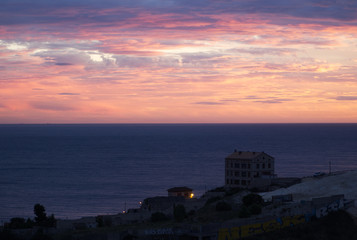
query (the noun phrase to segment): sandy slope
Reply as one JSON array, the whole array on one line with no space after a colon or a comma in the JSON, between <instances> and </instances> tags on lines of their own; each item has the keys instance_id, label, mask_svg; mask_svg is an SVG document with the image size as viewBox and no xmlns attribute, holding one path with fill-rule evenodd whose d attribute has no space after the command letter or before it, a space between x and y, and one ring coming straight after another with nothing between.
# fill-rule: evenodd
<instances>
[{"instance_id":1,"label":"sandy slope","mask_svg":"<svg viewBox=\"0 0 357 240\"><path fill-rule=\"evenodd\" d=\"M339 174L330 176L326 176L321 178L311 178L305 179L302 183L294 185L288 188L284 188L280 189L270 192L263 193L261 194L265 200L271 200L272 195L293 194L293 201L307 200L311 200L311 198L328 196L338 194L344 194L346 199L357 199L357 170L354 170Z\"/></svg>"}]
</instances>

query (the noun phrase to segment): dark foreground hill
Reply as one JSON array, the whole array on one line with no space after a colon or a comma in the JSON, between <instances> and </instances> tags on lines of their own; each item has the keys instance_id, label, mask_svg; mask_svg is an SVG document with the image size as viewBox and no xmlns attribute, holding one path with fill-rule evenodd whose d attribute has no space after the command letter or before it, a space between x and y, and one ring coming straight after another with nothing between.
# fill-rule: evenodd
<instances>
[{"instance_id":1,"label":"dark foreground hill","mask_svg":"<svg viewBox=\"0 0 357 240\"><path fill-rule=\"evenodd\" d=\"M357 239L357 226L354 219L345 211L339 211L335 212L332 212L327 216L317 220L303 224L298 225L263 234L253 236L245 239L248 240L323 240L346 240Z\"/></svg>"}]
</instances>

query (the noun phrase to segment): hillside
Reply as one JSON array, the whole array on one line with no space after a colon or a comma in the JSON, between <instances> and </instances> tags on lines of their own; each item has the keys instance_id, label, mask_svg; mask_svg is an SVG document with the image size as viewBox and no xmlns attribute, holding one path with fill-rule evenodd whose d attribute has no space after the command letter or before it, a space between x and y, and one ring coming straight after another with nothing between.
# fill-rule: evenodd
<instances>
[{"instance_id":1,"label":"hillside","mask_svg":"<svg viewBox=\"0 0 357 240\"><path fill-rule=\"evenodd\" d=\"M271 200L272 196L277 195L292 194L294 201L306 200L310 200L313 198L320 197L329 196L337 194L344 194L346 199L357 199L357 185L355 184L357 181L357 170L350 171L341 173L336 173L331 175L327 175L320 177L316 177L304 178L302 182L298 184L285 188L278 189L274 191L270 192L261 193L262 197L266 200Z\"/></svg>"}]
</instances>

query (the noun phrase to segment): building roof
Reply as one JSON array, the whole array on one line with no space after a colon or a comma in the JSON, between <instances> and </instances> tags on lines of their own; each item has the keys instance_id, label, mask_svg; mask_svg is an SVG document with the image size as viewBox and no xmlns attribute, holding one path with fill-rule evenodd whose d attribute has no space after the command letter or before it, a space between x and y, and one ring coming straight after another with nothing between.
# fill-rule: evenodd
<instances>
[{"instance_id":1,"label":"building roof","mask_svg":"<svg viewBox=\"0 0 357 240\"><path fill-rule=\"evenodd\" d=\"M269 156L269 155L263 152L257 152L243 151L239 151L235 150L233 153L226 157L228 159L246 159L248 160L253 159L257 157L262 154L265 154Z\"/></svg>"},{"instance_id":2,"label":"building roof","mask_svg":"<svg viewBox=\"0 0 357 240\"><path fill-rule=\"evenodd\" d=\"M186 187L173 187L175 188L171 188L166 191L170 192L192 192L193 190L193 189Z\"/></svg>"}]
</instances>

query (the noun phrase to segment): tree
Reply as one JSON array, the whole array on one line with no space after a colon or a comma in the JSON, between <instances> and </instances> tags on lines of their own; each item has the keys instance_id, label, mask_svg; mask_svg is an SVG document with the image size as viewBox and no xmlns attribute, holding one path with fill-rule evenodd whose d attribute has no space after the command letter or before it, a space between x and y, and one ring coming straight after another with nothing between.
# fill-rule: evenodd
<instances>
[{"instance_id":1,"label":"tree","mask_svg":"<svg viewBox=\"0 0 357 240\"><path fill-rule=\"evenodd\" d=\"M244 196L242 200L244 205L248 207L254 204L256 204L260 205L264 203L264 202L263 198L260 195L252 193L250 194L249 194L245 196Z\"/></svg>"},{"instance_id":2,"label":"tree","mask_svg":"<svg viewBox=\"0 0 357 240\"><path fill-rule=\"evenodd\" d=\"M158 212L156 212L152 214L151 217L151 222L159 222L168 220L168 218L164 213Z\"/></svg>"},{"instance_id":3,"label":"tree","mask_svg":"<svg viewBox=\"0 0 357 240\"><path fill-rule=\"evenodd\" d=\"M181 222L185 219L186 215L186 210L184 206L180 204L174 207L174 217L176 221Z\"/></svg>"},{"instance_id":4,"label":"tree","mask_svg":"<svg viewBox=\"0 0 357 240\"><path fill-rule=\"evenodd\" d=\"M35 204L34 209L34 214L36 215L35 220L35 221L38 226L49 227L55 227L56 223L56 220L53 214L49 217L47 217L44 206L40 204Z\"/></svg>"},{"instance_id":5,"label":"tree","mask_svg":"<svg viewBox=\"0 0 357 240\"><path fill-rule=\"evenodd\" d=\"M255 203L249 206L249 210L252 215L257 215L261 213L262 212L262 208L261 205Z\"/></svg>"},{"instance_id":6,"label":"tree","mask_svg":"<svg viewBox=\"0 0 357 240\"><path fill-rule=\"evenodd\" d=\"M226 202L222 201L221 201L217 203L216 206L216 211L228 211L232 210L232 208L230 204Z\"/></svg>"},{"instance_id":7,"label":"tree","mask_svg":"<svg viewBox=\"0 0 357 240\"><path fill-rule=\"evenodd\" d=\"M34 214L36 215L35 219L36 223L40 224L46 221L47 219L47 217L45 211L45 207L43 205L39 204L35 204L34 207Z\"/></svg>"},{"instance_id":8,"label":"tree","mask_svg":"<svg viewBox=\"0 0 357 240\"><path fill-rule=\"evenodd\" d=\"M240 208L238 215L240 218L247 218L251 216L251 214L248 208L244 205Z\"/></svg>"}]
</instances>

